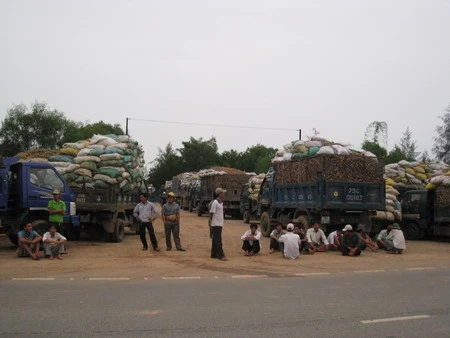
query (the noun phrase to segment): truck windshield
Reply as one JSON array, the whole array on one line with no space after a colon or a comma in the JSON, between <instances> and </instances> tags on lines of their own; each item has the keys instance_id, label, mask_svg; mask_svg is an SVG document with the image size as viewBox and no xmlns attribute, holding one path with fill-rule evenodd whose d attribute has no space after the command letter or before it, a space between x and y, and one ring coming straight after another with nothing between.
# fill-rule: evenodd
<instances>
[{"instance_id":1,"label":"truck windshield","mask_svg":"<svg viewBox=\"0 0 450 338\"><path fill-rule=\"evenodd\" d=\"M57 189L63 192L64 188L64 183L56 173L56 172L49 168L44 169L42 168L30 168L30 172L29 176L30 183L34 185L52 190Z\"/></svg>"}]
</instances>

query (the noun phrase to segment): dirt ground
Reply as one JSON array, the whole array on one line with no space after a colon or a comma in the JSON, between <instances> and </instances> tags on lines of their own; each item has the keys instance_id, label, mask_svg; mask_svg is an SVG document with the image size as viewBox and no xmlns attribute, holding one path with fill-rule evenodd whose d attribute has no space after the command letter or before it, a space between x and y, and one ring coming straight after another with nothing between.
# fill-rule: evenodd
<instances>
[{"instance_id":1,"label":"dirt ground","mask_svg":"<svg viewBox=\"0 0 450 338\"><path fill-rule=\"evenodd\" d=\"M244 257L241 246L240 236L248 229L248 225L239 220L226 219L223 235L224 248L228 261L221 261L209 258L211 245L206 215L199 217L194 213L183 211L181 217L181 242L187 252L166 251L163 227L161 220L155 222L155 230L161 252L154 252L151 248L147 251L142 251L139 236L133 232L127 231L123 243L107 243L82 236L80 241L68 243L68 252L63 261L43 259L37 261L27 258L18 258L15 253L15 249L7 237L0 237L0 258L1 262L0 279L25 278L65 278L69 279L108 278L124 278L199 277L258 276L263 275L281 277L328 273L333 274L353 272L377 272L389 270L396 270L432 268L449 268L450 241L408 241L405 253L401 255L386 254L383 250L376 253L366 251L359 257L344 257L336 252L317 253L313 255L305 255L296 260L284 260L280 253L269 254L269 238L262 238L262 252L252 257Z\"/></svg>"}]
</instances>

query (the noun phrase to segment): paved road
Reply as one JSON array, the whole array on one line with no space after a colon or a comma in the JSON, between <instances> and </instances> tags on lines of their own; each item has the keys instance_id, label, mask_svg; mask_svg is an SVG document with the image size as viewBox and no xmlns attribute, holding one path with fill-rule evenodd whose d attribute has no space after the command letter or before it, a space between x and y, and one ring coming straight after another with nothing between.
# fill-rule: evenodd
<instances>
[{"instance_id":1,"label":"paved road","mask_svg":"<svg viewBox=\"0 0 450 338\"><path fill-rule=\"evenodd\" d=\"M251 337L298 336L321 337L341 336L372 337L450 337L450 269L374 272L280 278L238 277L190 279L78 280L59 279L53 280L0 280L0 295L2 310L0 318L0 336L11 337L36 336L54 337L58 336L81 337L94 336L151 337Z\"/></svg>"}]
</instances>

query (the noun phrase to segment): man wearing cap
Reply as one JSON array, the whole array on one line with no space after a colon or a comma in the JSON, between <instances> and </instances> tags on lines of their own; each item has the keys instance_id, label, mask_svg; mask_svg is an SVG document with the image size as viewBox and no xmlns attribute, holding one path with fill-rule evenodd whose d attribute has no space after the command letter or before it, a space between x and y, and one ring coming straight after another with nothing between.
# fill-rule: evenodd
<instances>
[{"instance_id":1,"label":"man wearing cap","mask_svg":"<svg viewBox=\"0 0 450 338\"><path fill-rule=\"evenodd\" d=\"M140 200L141 202L137 204L133 211L133 215L140 223L139 229L141 242L142 242L143 246L142 250L148 250L148 246L146 238L146 228L149 233L150 239L152 246L155 251L160 251L155 234L153 225L153 221L158 217L158 211L154 204L148 201L148 193L140 193Z\"/></svg>"},{"instance_id":2,"label":"man wearing cap","mask_svg":"<svg viewBox=\"0 0 450 338\"><path fill-rule=\"evenodd\" d=\"M61 199L60 191L58 189L54 189L56 190L53 190L53 200L48 201L49 220L49 224L54 226L60 231L62 231L61 226L63 223L63 217L66 211L66 207L65 203Z\"/></svg>"},{"instance_id":3,"label":"man wearing cap","mask_svg":"<svg viewBox=\"0 0 450 338\"><path fill-rule=\"evenodd\" d=\"M291 259L295 259L299 257L300 251L300 238L298 234L293 233L294 228L294 224L290 223L288 223L286 229L287 229L287 233L280 236L279 241L283 243L284 245L284 258Z\"/></svg>"},{"instance_id":4,"label":"man wearing cap","mask_svg":"<svg viewBox=\"0 0 450 338\"><path fill-rule=\"evenodd\" d=\"M400 254L406 249L406 245L404 236L402 231L398 223L394 223L391 230L387 236L385 240L385 241L387 245L387 252L390 253L396 253Z\"/></svg>"},{"instance_id":5,"label":"man wearing cap","mask_svg":"<svg viewBox=\"0 0 450 338\"><path fill-rule=\"evenodd\" d=\"M226 189L218 188L214 191L217 197L213 202L209 211L209 218L211 221L212 239L211 258L215 258L226 261L227 259L225 256L222 245L222 231L224 223L223 201L225 197Z\"/></svg>"},{"instance_id":6,"label":"man wearing cap","mask_svg":"<svg viewBox=\"0 0 450 338\"><path fill-rule=\"evenodd\" d=\"M361 253L362 243L360 237L357 233L353 231L353 227L349 224L347 224L342 230L344 234L343 237L340 248L340 250L344 256L359 256Z\"/></svg>"},{"instance_id":7,"label":"man wearing cap","mask_svg":"<svg viewBox=\"0 0 450 338\"><path fill-rule=\"evenodd\" d=\"M179 235L180 227L180 207L174 200L176 195L172 192L169 192L167 198L167 202L162 206L161 217L164 224L165 231L166 245L166 250L169 251L172 249L171 234L172 232L174 240L177 251L186 251L182 248Z\"/></svg>"}]
</instances>

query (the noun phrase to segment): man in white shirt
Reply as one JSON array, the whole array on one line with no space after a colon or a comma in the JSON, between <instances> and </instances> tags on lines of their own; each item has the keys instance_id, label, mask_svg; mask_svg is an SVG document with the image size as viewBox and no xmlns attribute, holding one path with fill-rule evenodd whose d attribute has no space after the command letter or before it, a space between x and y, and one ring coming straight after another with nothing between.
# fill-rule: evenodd
<instances>
[{"instance_id":1,"label":"man in white shirt","mask_svg":"<svg viewBox=\"0 0 450 338\"><path fill-rule=\"evenodd\" d=\"M216 258L225 261L227 260L224 253L222 245L222 231L224 223L223 201L225 197L226 189L218 188L214 191L217 197L213 202L209 211L209 215L212 233L212 239L211 258Z\"/></svg>"},{"instance_id":2,"label":"man in white shirt","mask_svg":"<svg viewBox=\"0 0 450 338\"><path fill-rule=\"evenodd\" d=\"M328 246L328 250L332 250L334 251L339 250L339 249L341 238L342 231L341 230L337 230L330 233L327 239L329 243Z\"/></svg>"},{"instance_id":3,"label":"man in white shirt","mask_svg":"<svg viewBox=\"0 0 450 338\"><path fill-rule=\"evenodd\" d=\"M387 250L388 246L386 242L385 241L388 235L392 229L392 224L388 224L386 229L381 230L377 237L377 244L380 249L382 249Z\"/></svg>"},{"instance_id":4,"label":"man in white shirt","mask_svg":"<svg viewBox=\"0 0 450 338\"><path fill-rule=\"evenodd\" d=\"M328 250L328 245L329 243L322 229L320 229L320 224L318 223L314 223L313 227L307 230L306 236L313 250L319 252L324 252Z\"/></svg>"},{"instance_id":5,"label":"man in white shirt","mask_svg":"<svg viewBox=\"0 0 450 338\"><path fill-rule=\"evenodd\" d=\"M284 257L288 259L295 259L299 257L300 239L299 235L293 233L294 227L295 226L291 223L290 222L287 226L287 231L289 231L285 234L280 236L279 241L280 242L284 244Z\"/></svg>"},{"instance_id":6,"label":"man in white shirt","mask_svg":"<svg viewBox=\"0 0 450 338\"><path fill-rule=\"evenodd\" d=\"M55 255L58 260L63 260L61 254L65 252L65 248L64 247L67 240L66 238L56 231L56 227L54 224L50 224L48 229L50 230L44 234L42 239L45 255L48 256L50 260L54 260Z\"/></svg>"},{"instance_id":7,"label":"man in white shirt","mask_svg":"<svg viewBox=\"0 0 450 338\"><path fill-rule=\"evenodd\" d=\"M246 231L242 237L241 236L241 240L243 240L243 244L242 248L245 252L245 256L252 256L260 251L260 242L261 234L262 233L257 230L257 225L255 224L250 224L250 230Z\"/></svg>"},{"instance_id":8,"label":"man in white shirt","mask_svg":"<svg viewBox=\"0 0 450 338\"><path fill-rule=\"evenodd\" d=\"M396 253L400 254L406 249L406 245L404 236L402 231L398 223L394 223L393 225L392 223L392 229L389 233L385 240L385 241L387 245L387 252L390 253Z\"/></svg>"}]
</instances>

